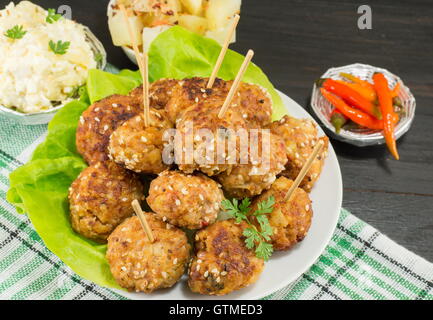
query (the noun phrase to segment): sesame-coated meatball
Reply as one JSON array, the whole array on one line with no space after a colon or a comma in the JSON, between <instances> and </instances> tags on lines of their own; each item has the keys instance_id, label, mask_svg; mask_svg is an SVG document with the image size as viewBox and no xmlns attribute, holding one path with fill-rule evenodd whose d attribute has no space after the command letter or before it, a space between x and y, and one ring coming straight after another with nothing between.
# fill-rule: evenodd
<instances>
[{"instance_id":1,"label":"sesame-coated meatball","mask_svg":"<svg viewBox=\"0 0 433 320\"><path fill-rule=\"evenodd\" d=\"M113 276L120 286L131 291L150 293L158 289L171 287L181 278L185 271L190 255L190 246L185 233L179 229L163 222L155 218L153 214L149 213L145 213L146 218L155 239L153 243L149 241L146 234L143 229L138 217L134 216L126 220L114 230L108 239L108 246L106 255Z\"/></svg>"},{"instance_id":2,"label":"sesame-coated meatball","mask_svg":"<svg viewBox=\"0 0 433 320\"><path fill-rule=\"evenodd\" d=\"M273 230L273 234L271 237L271 242L275 250L287 250L305 238L310 227L313 213L311 201L308 194L302 188L297 188L290 202L285 200L285 196L293 183L293 181L281 176L275 182L270 189L262 194L253 201L252 208L256 210L260 202L268 200L273 195L275 199L272 213L268 216L270 224Z\"/></svg>"},{"instance_id":3,"label":"sesame-coated meatball","mask_svg":"<svg viewBox=\"0 0 433 320\"><path fill-rule=\"evenodd\" d=\"M185 79L178 82L178 85L173 87L171 98L166 105L166 109L172 122L177 122L182 118L183 112L194 105L204 101L222 106L229 92L232 82L228 82L217 78L212 88L210 89L206 88L209 78L204 78L195 77L190 79ZM238 106L240 101L238 96L235 96L233 102L233 106Z\"/></svg>"},{"instance_id":4,"label":"sesame-coated meatball","mask_svg":"<svg viewBox=\"0 0 433 320\"><path fill-rule=\"evenodd\" d=\"M135 199L140 200L144 200L143 187L138 177L134 174L124 169L111 161L99 162L85 169L72 184L69 191L70 215L73 229L77 232L86 237L100 242L104 242L117 225L125 219L133 214L133 209L131 203Z\"/></svg>"},{"instance_id":5,"label":"sesame-coated meatball","mask_svg":"<svg viewBox=\"0 0 433 320\"><path fill-rule=\"evenodd\" d=\"M107 149L109 142L109 138L113 131L119 127L123 123L127 120L135 116L141 111L140 100L132 97L117 95L113 95L91 105L82 115L79 122L76 133L76 144L78 152L81 154L88 164L92 164L101 161L108 160L108 154Z\"/></svg>"},{"instance_id":6,"label":"sesame-coated meatball","mask_svg":"<svg viewBox=\"0 0 433 320\"><path fill-rule=\"evenodd\" d=\"M171 121L175 122L180 120L187 109L194 105L204 101L222 106L233 84L233 81L227 81L217 78L212 88L206 88L209 78L202 78L196 77L191 79L185 79L178 82L178 85L172 87L171 94L171 99L167 101L166 109L170 117ZM242 116L249 128L260 128L269 125L272 121L272 100L268 92L263 88L257 85L242 82L239 87L237 94L233 97L232 105Z\"/></svg>"},{"instance_id":7,"label":"sesame-coated meatball","mask_svg":"<svg viewBox=\"0 0 433 320\"><path fill-rule=\"evenodd\" d=\"M198 232L195 239L195 248L196 254L192 261L189 272L189 279L188 284L192 291L198 293L205 295L216 295L221 296L248 286L256 282L264 268L264 261L256 257L254 251L247 248L244 242L243 231L246 227L246 223L238 224L233 220L220 221Z\"/></svg>"},{"instance_id":8,"label":"sesame-coated meatball","mask_svg":"<svg viewBox=\"0 0 433 320\"><path fill-rule=\"evenodd\" d=\"M237 148L240 144L240 139L238 133L240 129L247 133L247 128L244 120L236 108L230 107L221 120L218 116L221 106L222 105L206 102L195 104L184 112L182 117L177 126L177 134L181 136L184 141L191 141L193 145L194 155L193 159L188 163L187 155L190 150L183 148L179 151L182 146L175 145L176 150L176 154L182 154L182 157L177 157L176 161L179 165L179 169L187 173L191 173L197 169L209 176L213 176L231 169L236 160L238 153Z\"/></svg>"},{"instance_id":9,"label":"sesame-coated meatball","mask_svg":"<svg viewBox=\"0 0 433 320\"><path fill-rule=\"evenodd\" d=\"M315 183L318 179L321 173L324 161L328 154L328 150L329 140L326 136L319 138L317 128L313 121L308 119L297 119L289 116L285 116L279 121L272 123L270 127L273 133L283 138L285 143L288 160L285 171L281 174L290 179L295 180L306 161L307 161L319 139L324 142L324 146L316 159L313 163L311 168L299 186L308 192L310 192Z\"/></svg>"},{"instance_id":10,"label":"sesame-coated meatball","mask_svg":"<svg viewBox=\"0 0 433 320\"><path fill-rule=\"evenodd\" d=\"M259 131L257 140L250 140L248 163L244 164L240 163L234 166L230 172L228 171L216 176L217 181L221 183L225 192L230 197L239 198L252 197L260 194L265 190L269 188L275 180L277 175L282 172L287 161L283 139L273 134ZM252 152L252 147L256 147L257 152Z\"/></svg>"},{"instance_id":11,"label":"sesame-coated meatball","mask_svg":"<svg viewBox=\"0 0 433 320\"><path fill-rule=\"evenodd\" d=\"M187 175L177 171L166 171L158 175L160 176L151 182L147 202L150 207L156 214L159 218L176 226L191 229L200 229L216 221L220 209L221 203L224 198L223 193L216 182L202 174Z\"/></svg>"},{"instance_id":12,"label":"sesame-coated meatball","mask_svg":"<svg viewBox=\"0 0 433 320\"><path fill-rule=\"evenodd\" d=\"M176 85L177 87L178 80L170 79L161 79L154 82L150 85L149 90L149 97L150 107L157 109L164 109L166 106L172 95L173 90ZM143 86L141 85L130 92L130 96L136 97L141 100L143 96Z\"/></svg>"},{"instance_id":13,"label":"sesame-coated meatball","mask_svg":"<svg viewBox=\"0 0 433 320\"><path fill-rule=\"evenodd\" d=\"M240 104L239 108L241 113L247 124L251 128L262 128L271 124L272 120L272 100L269 94L266 89L257 85L248 83L242 82L239 88L240 98Z\"/></svg>"},{"instance_id":14,"label":"sesame-coated meatball","mask_svg":"<svg viewBox=\"0 0 433 320\"><path fill-rule=\"evenodd\" d=\"M172 123L167 120L164 110L150 109L150 126L146 128L144 124L144 115L141 113L135 117L127 121L114 132L110 138L110 142L108 148L110 157L117 163L128 169L138 173L157 174L168 168L163 159L163 151L164 147L163 138L165 130L172 128Z\"/></svg>"}]
</instances>

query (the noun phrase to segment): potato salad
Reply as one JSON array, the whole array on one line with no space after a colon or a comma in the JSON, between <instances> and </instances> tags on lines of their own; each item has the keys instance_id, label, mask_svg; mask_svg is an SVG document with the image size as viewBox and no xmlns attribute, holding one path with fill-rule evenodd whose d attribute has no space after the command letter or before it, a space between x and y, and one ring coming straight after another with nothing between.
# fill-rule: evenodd
<instances>
[{"instance_id":1,"label":"potato salad","mask_svg":"<svg viewBox=\"0 0 433 320\"><path fill-rule=\"evenodd\" d=\"M96 57L87 41L84 26L63 17L52 9L46 10L28 1L22 1L16 5L12 2L0 11L0 78L0 105L25 113L37 113L61 105L77 96L78 89L85 83L89 70L97 66Z\"/></svg>"}]
</instances>

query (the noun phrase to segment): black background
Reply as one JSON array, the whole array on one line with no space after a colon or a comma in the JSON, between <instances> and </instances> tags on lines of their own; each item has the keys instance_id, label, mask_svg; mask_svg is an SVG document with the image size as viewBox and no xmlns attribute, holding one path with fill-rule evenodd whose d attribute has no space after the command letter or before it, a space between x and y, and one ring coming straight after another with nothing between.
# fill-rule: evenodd
<instances>
[{"instance_id":1,"label":"black background","mask_svg":"<svg viewBox=\"0 0 433 320\"><path fill-rule=\"evenodd\" d=\"M366 2L350 0L333 1L315 0L243 0L242 17L238 30L238 42L230 47L244 54L250 47L256 51L254 62L263 68L275 86L308 110L312 82L329 68L358 62L383 67L400 76L417 98L417 114L412 129L398 143L401 159L395 162L383 146L359 148L332 140L340 162L344 184L344 199L343 206L402 245L433 262L433 41L433 0L385 0L367 1L373 12L373 30L359 30L357 26L357 8ZM134 68L120 49L112 45L107 25L106 11L108 0L35 0L34 2L46 8L56 8L64 3L71 6L73 19L88 26L104 44L111 63L121 68ZM9 1L0 0L0 6L4 7Z\"/></svg>"}]
</instances>

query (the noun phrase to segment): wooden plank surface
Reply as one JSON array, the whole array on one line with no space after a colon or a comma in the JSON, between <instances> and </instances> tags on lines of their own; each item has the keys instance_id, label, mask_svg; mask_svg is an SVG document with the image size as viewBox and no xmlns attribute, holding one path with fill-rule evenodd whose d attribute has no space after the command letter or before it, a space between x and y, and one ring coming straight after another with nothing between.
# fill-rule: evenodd
<instances>
[{"instance_id":1,"label":"wooden plank surface","mask_svg":"<svg viewBox=\"0 0 433 320\"><path fill-rule=\"evenodd\" d=\"M308 1L294 0L275 0L271 1L255 0L244 0L238 34L238 41L232 48L244 54L251 47L257 52L253 61L262 67L276 87L291 97L308 110L312 82L329 68L359 62L383 67L400 76L412 90L417 100L417 114L412 129L398 144L401 157L401 161L394 161L383 146L359 148L332 140L341 165L344 183L344 207L362 219L376 227L397 242L433 262L433 76L433 1L391 0L369 1L373 14L373 30L359 30L357 26L357 9L361 2L352 0L312 0ZM108 1L100 0L40 0L36 2L46 8L67 4L72 7L73 18L90 27L106 47L110 62L122 68L133 67L120 49L113 46L107 29L106 6ZM3 8L9 1L1 0L0 4Z\"/></svg>"}]
</instances>

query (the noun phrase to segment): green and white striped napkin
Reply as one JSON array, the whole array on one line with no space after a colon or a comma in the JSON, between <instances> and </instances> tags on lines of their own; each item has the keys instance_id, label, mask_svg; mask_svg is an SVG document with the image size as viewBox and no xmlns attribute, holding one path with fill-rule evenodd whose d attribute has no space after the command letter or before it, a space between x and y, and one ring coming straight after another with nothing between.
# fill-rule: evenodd
<instances>
[{"instance_id":1,"label":"green and white striped napkin","mask_svg":"<svg viewBox=\"0 0 433 320\"><path fill-rule=\"evenodd\" d=\"M428 299L433 300L433 265L398 245L372 227L358 219L347 211L343 210L336 230L328 247L312 268L291 285L265 298L268 299ZM5 199L9 183L8 178L10 172L22 165L33 148L43 140L46 126L20 126L0 117L0 299L125 299L110 290L99 287L75 274L53 254L46 248L25 215L19 215Z\"/></svg>"}]
</instances>

